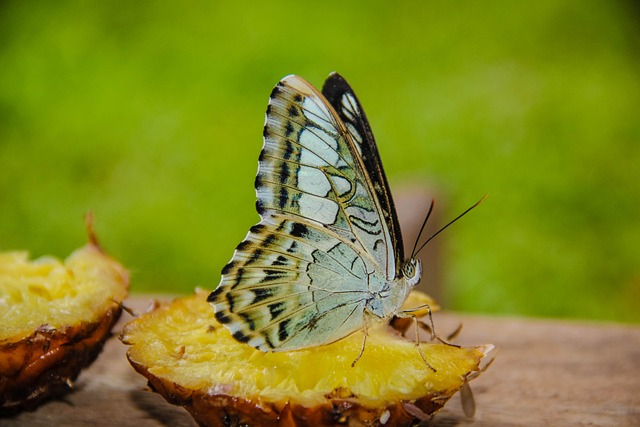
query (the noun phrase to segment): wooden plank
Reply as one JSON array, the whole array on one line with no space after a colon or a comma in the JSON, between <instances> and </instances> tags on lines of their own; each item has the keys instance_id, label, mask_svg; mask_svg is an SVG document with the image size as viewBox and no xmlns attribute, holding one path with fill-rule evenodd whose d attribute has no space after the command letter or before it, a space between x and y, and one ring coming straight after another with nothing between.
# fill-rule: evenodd
<instances>
[{"instance_id":1,"label":"wooden plank","mask_svg":"<svg viewBox=\"0 0 640 427\"><path fill-rule=\"evenodd\" d=\"M436 313L435 319L439 334L444 335L462 322L464 327L458 342L467 345L493 343L499 348L494 364L479 378L472 383L477 405L476 417L471 420L464 417L458 397L454 397L442 411L436 415L429 425L443 427L472 425L476 427L491 426L640 426L640 328L635 326L463 315L456 313ZM76 390L61 400L48 402L35 411L22 413L12 418L0 419L0 425L9 427L38 426L116 426L123 427L196 426L188 413L147 390L145 380L130 367L125 357L126 347L116 339L110 339L99 359L79 377ZM149 298L135 297L127 304L140 310L148 304ZM131 317L123 314L124 321Z\"/></svg>"},{"instance_id":2,"label":"wooden plank","mask_svg":"<svg viewBox=\"0 0 640 427\"><path fill-rule=\"evenodd\" d=\"M440 325L452 322L454 318L462 318L466 330L461 343L468 345L487 341L495 344L499 350L492 366L472 384L478 409L475 418L472 422L460 417L459 403L453 400L436 418L434 425L517 426L640 426L640 327L524 319L447 315Z\"/></svg>"}]
</instances>

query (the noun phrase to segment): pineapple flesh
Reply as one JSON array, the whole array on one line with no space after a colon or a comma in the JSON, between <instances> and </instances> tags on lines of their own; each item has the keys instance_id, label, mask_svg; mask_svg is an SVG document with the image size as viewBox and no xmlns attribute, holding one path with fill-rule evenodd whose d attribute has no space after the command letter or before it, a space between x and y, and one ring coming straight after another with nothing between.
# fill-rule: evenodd
<instances>
[{"instance_id":1,"label":"pineapple flesh","mask_svg":"<svg viewBox=\"0 0 640 427\"><path fill-rule=\"evenodd\" d=\"M405 338L387 324L369 328L364 354L352 368L362 347L363 333L357 332L332 344L297 351L264 353L233 339L228 330L216 321L212 307L205 301L209 292L197 291L193 296L177 299L137 318L126 325L121 340L130 346L127 355L132 366L149 380L150 386L173 404L184 406L201 425L258 426L316 426L345 425L390 426L411 425L429 416L442 407L449 398L462 387L470 374L478 372L480 362L492 346L464 348L438 343L420 343L421 349L433 370L426 365L413 340ZM429 301L423 293L411 297L413 302Z\"/></svg>"}]
</instances>

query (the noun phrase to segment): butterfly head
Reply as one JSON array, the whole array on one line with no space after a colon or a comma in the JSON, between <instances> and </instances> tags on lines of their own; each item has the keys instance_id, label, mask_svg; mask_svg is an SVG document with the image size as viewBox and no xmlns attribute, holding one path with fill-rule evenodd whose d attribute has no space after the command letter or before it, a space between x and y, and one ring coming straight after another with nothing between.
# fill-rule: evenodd
<instances>
[{"instance_id":1,"label":"butterfly head","mask_svg":"<svg viewBox=\"0 0 640 427\"><path fill-rule=\"evenodd\" d=\"M411 287L416 286L420 282L422 270L421 263L419 259L413 257L407 260L406 260L403 266L403 273L406 283Z\"/></svg>"}]
</instances>

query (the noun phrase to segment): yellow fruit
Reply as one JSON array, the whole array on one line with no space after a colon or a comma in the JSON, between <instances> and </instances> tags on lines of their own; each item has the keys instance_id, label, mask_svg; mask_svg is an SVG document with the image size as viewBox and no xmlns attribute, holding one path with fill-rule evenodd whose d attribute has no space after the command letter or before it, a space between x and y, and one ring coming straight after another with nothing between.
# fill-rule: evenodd
<instances>
[{"instance_id":1,"label":"yellow fruit","mask_svg":"<svg viewBox=\"0 0 640 427\"><path fill-rule=\"evenodd\" d=\"M30 408L46 397L68 390L82 368L90 364L99 353L121 311L121 303L127 295L129 281L127 271L98 247L92 235L92 242L72 253L64 263L51 257L44 257L30 261L27 252L0 252L0 414L7 414L23 408Z\"/></svg>"},{"instance_id":2,"label":"yellow fruit","mask_svg":"<svg viewBox=\"0 0 640 427\"><path fill-rule=\"evenodd\" d=\"M227 329L216 321L213 310L206 300L208 292L198 291L195 295L175 300L137 318L125 325L122 340L130 346L127 355L132 366L149 380L150 386L173 404L184 406L202 426L251 426L410 425L440 409L451 396L462 387L468 375L479 370L480 361L491 346L464 348L441 344L421 343L421 349L435 372L427 367L413 341L406 339L393 329L385 325L370 328L364 353L355 366L350 366L361 350L363 336L360 332L328 345L290 352L264 353L234 340Z\"/></svg>"}]
</instances>

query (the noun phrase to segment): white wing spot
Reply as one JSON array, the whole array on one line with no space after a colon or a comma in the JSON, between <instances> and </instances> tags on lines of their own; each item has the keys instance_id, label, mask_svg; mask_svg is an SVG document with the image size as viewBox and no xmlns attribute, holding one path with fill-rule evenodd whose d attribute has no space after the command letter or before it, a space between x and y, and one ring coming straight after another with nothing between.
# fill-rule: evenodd
<instances>
[{"instance_id":1,"label":"white wing spot","mask_svg":"<svg viewBox=\"0 0 640 427\"><path fill-rule=\"evenodd\" d=\"M317 155L308 149L302 148L300 151L300 164L319 167L326 166L328 165L327 162L322 159Z\"/></svg>"},{"instance_id":2,"label":"white wing spot","mask_svg":"<svg viewBox=\"0 0 640 427\"><path fill-rule=\"evenodd\" d=\"M356 147L359 153L360 154L361 154L361 150L360 145L362 144L362 140L361 136L350 122L346 122L345 124L349 131L349 132L355 140L357 142L357 146Z\"/></svg>"},{"instance_id":3,"label":"white wing spot","mask_svg":"<svg viewBox=\"0 0 640 427\"><path fill-rule=\"evenodd\" d=\"M338 161L339 156L336 151L337 147L337 141L324 131L317 129L312 130L306 129L300 134L299 140L301 145L312 150L327 163L334 166Z\"/></svg>"},{"instance_id":4,"label":"white wing spot","mask_svg":"<svg viewBox=\"0 0 640 427\"><path fill-rule=\"evenodd\" d=\"M336 220L339 207L338 204L330 200L307 194L302 194L298 201L300 213L303 216L319 222L323 224L333 224Z\"/></svg>"},{"instance_id":5,"label":"white wing spot","mask_svg":"<svg viewBox=\"0 0 640 427\"><path fill-rule=\"evenodd\" d=\"M298 186L302 191L324 197L328 194L331 189L331 186L328 179L322 171L318 169L305 166L301 166L298 171L297 177L298 181Z\"/></svg>"},{"instance_id":6,"label":"white wing spot","mask_svg":"<svg viewBox=\"0 0 640 427\"><path fill-rule=\"evenodd\" d=\"M349 192L350 192L352 187L350 181L342 177L338 176L332 176L331 179L336 189L337 194L340 196Z\"/></svg>"},{"instance_id":7,"label":"white wing spot","mask_svg":"<svg viewBox=\"0 0 640 427\"><path fill-rule=\"evenodd\" d=\"M306 97L303 102L302 106L304 110L304 114L306 118L315 124L320 127L327 127L327 124L331 126L331 122L329 118L329 113L321 105L310 98Z\"/></svg>"},{"instance_id":8,"label":"white wing spot","mask_svg":"<svg viewBox=\"0 0 640 427\"><path fill-rule=\"evenodd\" d=\"M345 116L346 116L351 120L355 119L354 113L356 115L361 115L358 109L357 104L355 100L351 94L347 93L343 95L341 102L344 109Z\"/></svg>"}]
</instances>

